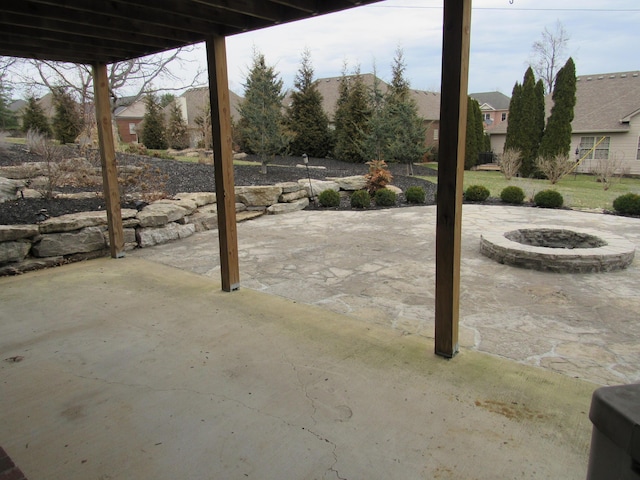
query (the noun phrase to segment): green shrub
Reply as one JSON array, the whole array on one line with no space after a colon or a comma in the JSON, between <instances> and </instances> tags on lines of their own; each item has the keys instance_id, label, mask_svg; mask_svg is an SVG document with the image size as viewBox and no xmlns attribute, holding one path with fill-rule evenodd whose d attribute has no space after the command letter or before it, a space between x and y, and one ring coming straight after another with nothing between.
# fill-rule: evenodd
<instances>
[{"instance_id":1,"label":"green shrub","mask_svg":"<svg viewBox=\"0 0 640 480\"><path fill-rule=\"evenodd\" d=\"M632 193L627 193L616 198L613 202L613 208L619 213L627 215L640 215L640 195Z\"/></svg>"},{"instance_id":2,"label":"green shrub","mask_svg":"<svg viewBox=\"0 0 640 480\"><path fill-rule=\"evenodd\" d=\"M480 202L485 200L489 197L490 193L488 189L481 185L470 185L465 192L465 199L469 201L476 202Z\"/></svg>"},{"instance_id":3,"label":"green shrub","mask_svg":"<svg viewBox=\"0 0 640 480\"><path fill-rule=\"evenodd\" d=\"M332 189L328 189L321 192L319 196L318 195L318 200L321 206L326 207L338 207L340 204L340 196L338 192Z\"/></svg>"},{"instance_id":4,"label":"green shrub","mask_svg":"<svg viewBox=\"0 0 640 480\"><path fill-rule=\"evenodd\" d=\"M555 190L544 190L537 193L534 197L534 201L535 205L540 207L547 208L558 208L562 207L563 203L563 198L561 194Z\"/></svg>"},{"instance_id":5,"label":"green shrub","mask_svg":"<svg viewBox=\"0 0 640 480\"><path fill-rule=\"evenodd\" d=\"M366 208L370 207L371 202L371 198L369 194L366 190L356 190L351 196L350 203L352 208Z\"/></svg>"},{"instance_id":6,"label":"green shrub","mask_svg":"<svg viewBox=\"0 0 640 480\"><path fill-rule=\"evenodd\" d=\"M506 203L515 204L522 204L524 200L525 195L523 190L519 187L515 186L506 186L502 191L500 195L501 200Z\"/></svg>"},{"instance_id":7,"label":"green shrub","mask_svg":"<svg viewBox=\"0 0 640 480\"><path fill-rule=\"evenodd\" d=\"M408 203L421 204L425 203L426 195L425 191L422 187L418 186L412 186L407 189L405 193L405 197Z\"/></svg>"},{"instance_id":8,"label":"green shrub","mask_svg":"<svg viewBox=\"0 0 640 480\"><path fill-rule=\"evenodd\" d=\"M374 197L375 202L377 206L393 206L396 204L397 196L395 192L387 188L383 188L376 191Z\"/></svg>"}]
</instances>

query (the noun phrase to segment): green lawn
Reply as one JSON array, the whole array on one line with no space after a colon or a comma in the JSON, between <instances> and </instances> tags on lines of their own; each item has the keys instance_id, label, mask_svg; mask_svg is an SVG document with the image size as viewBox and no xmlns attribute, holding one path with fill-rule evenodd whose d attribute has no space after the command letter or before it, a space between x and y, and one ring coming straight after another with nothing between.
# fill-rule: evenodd
<instances>
[{"instance_id":1,"label":"green lawn","mask_svg":"<svg viewBox=\"0 0 640 480\"><path fill-rule=\"evenodd\" d=\"M563 195L565 205L577 209L612 209L612 200L625 193L640 193L640 178L613 178L609 190L604 190L603 185L595 181L595 177L579 173L576 177L569 175L555 185L551 185L548 180L513 178L508 182L500 172L488 171L465 171L463 183L465 189L470 185L482 185L489 189L491 196L498 198L503 188L510 185L518 186L523 189L527 200L531 199L537 192L547 189L554 189ZM426 180L435 181L434 177L425 177Z\"/></svg>"}]
</instances>

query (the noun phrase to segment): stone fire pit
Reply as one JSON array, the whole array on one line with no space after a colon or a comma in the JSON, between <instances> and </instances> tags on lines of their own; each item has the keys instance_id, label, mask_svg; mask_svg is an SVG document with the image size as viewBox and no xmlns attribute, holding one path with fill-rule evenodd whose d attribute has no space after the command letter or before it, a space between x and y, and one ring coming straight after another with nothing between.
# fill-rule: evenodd
<instances>
[{"instance_id":1,"label":"stone fire pit","mask_svg":"<svg viewBox=\"0 0 640 480\"><path fill-rule=\"evenodd\" d=\"M623 238L618 236L593 230L550 226L538 227L524 226L505 232L501 230L489 231L481 235L480 252L500 263L524 268L561 273L607 272L626 268L634 260L635 246Z\"/></svg>"}]
</instances>

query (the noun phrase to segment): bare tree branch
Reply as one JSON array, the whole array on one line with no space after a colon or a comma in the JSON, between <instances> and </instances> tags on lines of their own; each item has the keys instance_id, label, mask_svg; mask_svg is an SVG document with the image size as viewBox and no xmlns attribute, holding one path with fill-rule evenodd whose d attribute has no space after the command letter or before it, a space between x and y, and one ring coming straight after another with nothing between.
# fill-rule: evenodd
<instances>
[{"instance_id":1,"label":"bare tree branch","mask_svg":"<svg viewBox=\"0 0 640 480\"><path fill-rule=\"evenodd\" d=\"M558 70L560 69L566 60L566 51L570 37L562 24L558 19L552 32L547 26L541 34L541 39L533 43L532 48L532 58L530 64L538 78L542 79L545 87L545 93L550 93L553 89Z\"/></svg>"}]
</instances>

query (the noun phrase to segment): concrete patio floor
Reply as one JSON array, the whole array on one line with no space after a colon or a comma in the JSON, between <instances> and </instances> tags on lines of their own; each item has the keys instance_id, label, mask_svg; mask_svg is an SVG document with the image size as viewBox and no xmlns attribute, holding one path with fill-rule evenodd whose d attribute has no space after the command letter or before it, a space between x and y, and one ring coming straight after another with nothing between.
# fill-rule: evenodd
<instances>
[{"instance_id":1,"label":"concrete patio floor","mask_svg":"<svg viewBox=\"0 0 640 480\"><path fill-rule=\"evenodd\" d=\"M0 280L0 444L30 479L85 479L174 478L205 479L390 479L585 478L591 427L588 416L591 395L597 384L624 383L638 377L638 259L624 272L584 275L554 275L502 266L476 253L477 233L488 224L503 222L558 224L608 228L639 245L638 220L582 213L495 207L464 207L461 318L462 352L450 362L432 355L434 208L426 207L369 212L306 212L262 218L239 225L242 290L229 294L220 291L215 233L199 234L175 243L131 253L121 260L101 259Z\"/></svg>"}]
</instances>

